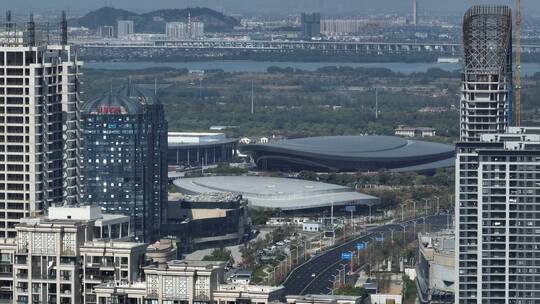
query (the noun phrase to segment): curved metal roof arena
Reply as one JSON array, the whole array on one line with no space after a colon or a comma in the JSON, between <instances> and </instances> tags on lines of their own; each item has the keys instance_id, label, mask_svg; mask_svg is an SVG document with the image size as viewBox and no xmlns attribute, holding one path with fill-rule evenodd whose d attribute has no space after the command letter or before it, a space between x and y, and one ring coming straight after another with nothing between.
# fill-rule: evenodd
<instances>
[{"instance_id":1,"label":"curved metal roof arena","mask_svg":"<svg viewBox=\"0 0 540 304\"><path fill-rule=\"evenodd\" d=\"M266 170L295 171L307 170L329 172L340 172L373 171L386 169L396 171L416 171L420 172L435 171L440 168L452 167L454 164L455 148L449 145L390 136L333 136L304 138L278 141L266 144L255 144L243 146L242 150L252 156L259 169Z\"/></svg>"},{"instance_id":2,"label":"curved metal roof arena","mask_svg":"<svg viewBox=\"0 0 540 304\"><path fill-rule=\"evenodd\" d=\"M291 211L324 208L330 207L332 204L337 207L342 206L366 206L379 203L379 198L354 191L352 188L332 184L287 178L248 176L211 176L209 177L187 178L176 179L173 183L183 194L194 194L228 192L237 193L246 198L251 206L257 208L277 208L287 211Z\"/></svg>"}]
</instances>

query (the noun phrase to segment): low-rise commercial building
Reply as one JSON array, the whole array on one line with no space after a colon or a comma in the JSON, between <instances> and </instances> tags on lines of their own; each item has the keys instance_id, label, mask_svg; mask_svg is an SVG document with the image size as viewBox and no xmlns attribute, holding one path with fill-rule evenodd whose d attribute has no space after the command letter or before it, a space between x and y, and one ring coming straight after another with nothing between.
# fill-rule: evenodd
<instances>
[{"instance_id":1,"label":"low-rise commercial building","mask_svg":"<svg viewBox=\"0 0 540 304\"><path fill-rule=\"evenodd\" d=\"M251 229L251 224L247 205L247 201L243 199L241 195L229 193L215 193L211 194L189 195L179 195L176 197L171 197L171 202L169 200L167 222L162 225L162 235L174 238L177 240L180 253L184 253L206 248L240 244L250 237Z\"/></svg>"},{"instance_id":2,"label":"low-rise commercial building","mask_svg":"<svg viewBox=\"0 0 540 304\"><path fill-rule=\"evenodd\" d=\"M436 135L436 131L432 128L428 127L409 127L400 125L399 127L395 129L395 135L397 136L412 137L432 137Z\"/></svg>"},{"instance_id":3,"label":"low-rise commercial building","mask_svg":"<svg viewBox=\"0 0 540 304\"><path fill-rule=\"evenodd\" d=\"M455 274L455 239L454 234L450 231L445 231L440 233L426 234L420 234L418 238L418 263L416 269L416 282L419 302L423 304L447 304L454 303Z\"/></svg>"},{"instance_id":4,"label":"low-rise commercial building","mask_svg":"<svg viewBox=\"0 0 540 304\"><path fill-rule=\"evenodd\" d=\"M167 157L169 166L188 167L206 165L210 165L225 162L230 162L236 154L238 139L229 138L223 133L206 133L184 132L168 132L168 155Z\"/></svg>"}]
</instances>

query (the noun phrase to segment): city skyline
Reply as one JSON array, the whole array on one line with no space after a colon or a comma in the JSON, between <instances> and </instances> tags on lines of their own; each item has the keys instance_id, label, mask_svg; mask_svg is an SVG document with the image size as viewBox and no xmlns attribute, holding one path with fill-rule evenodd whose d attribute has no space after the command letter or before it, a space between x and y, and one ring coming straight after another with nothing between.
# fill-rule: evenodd
<instances>
[{"instance_id":1,"label":"city skyline","mask_svg":"<svg viewBox=\"0 0 540 304\"><path fill-rule=\"evenodd\" d=\"M412 10L412 0L384 0L373 2L366 0L357 1L349 0L320 0L316 1L306 0L300 0L293 2L282 0L271 1L255 0L183 0L179 1L167 0L159 0L150 2L136 2L125 0L101 0L93 2L82 1L54 0L43 3L38 3L34 0L22 0L12 4L6 8L25 13L36 12L45 8L54 10L63 9L75 12L84 13L104 6L108 6L140 12L158 9L196 7L207 7L230 14L272 14L284 15L297 14L303 12L324 12L328 14L358 14L363 15L373 13L396 13L410 15ZM434 1L418 0L418 15L425 15L445 13L460 14L472 5L489 4L511 5L513 3L506 0L468 0L446 1L438 0ZM528 13L540 12L540 3L534 0L522 0L523 9Z\"/></svg>"}]
</instances>

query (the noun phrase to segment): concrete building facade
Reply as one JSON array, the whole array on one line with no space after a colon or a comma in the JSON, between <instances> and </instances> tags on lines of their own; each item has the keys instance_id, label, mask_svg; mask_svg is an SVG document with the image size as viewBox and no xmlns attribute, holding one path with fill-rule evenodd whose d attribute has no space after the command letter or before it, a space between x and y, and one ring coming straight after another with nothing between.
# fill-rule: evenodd
<instances>
[{"instance_id":1,"label":"concrete building facade","mask_svg":"<svg viewBox=\"0 0 540 304\"><path fill-rule=\"evenodd\" d=\"M505 6L472 6L465 15L463 24L464 58L462 85L460 124L461 142L457 145L456 170L456 262L456 279L457 285L455 303L508 303L509 282L505 278L511 257L505 252L498 251L502 248L509 249L509 238L508 231L493 229L492 224L507 226L509 194L505 189L497 189L502 196L484 199L483 195L491 193L491 180L484 185L481 161L478 150L493 144L481 137L490 134L494 136L505 133L511 122L512 112L511 92L512 88L512 24L510 8ZM507 173L493 174L497 187L505 187L509 181ZM502 235L483 238L485 232L492 234L496 231ZM485 218L503 217L493 221ZM511 160L504 157L506 164Z\"/></svg>"},{"instance_id":2,"label":"concrete building facade","mask_svg":"<svg viewBox=\"0 0 540 304\"><path fill-rule=\"evenodd\" d=\"M133 35L134 33L134 22L131 20L119 20L117 23L117 37L120 39L126 39Z\"/></svg>"},{"instance_id":3,"label":"concrete building facade","mask_svg":"<svg viewBox=\"0 0 540 304\"><path fill-rule=\"evenodd\" d=\"M47 207L56 204L76 204L78 200L79 180L78 182L79 168L78 158L80 125L79 127L80 79L82 62L78 61L70 46L61 44L53 45L46 41L38 40L34 31L18 31L15 24L9 24L14 30L12 41L9 37L0 39L0 187L0 238L12 238L16 236L15 226L21 218L43 214ZM26 39L16 36L23 32ZM28 27L34 26L33 21L28 23Z\"/></svg>"},{"instance_id":4,"label":"concrete building facade","mask_svg":"<svg viewBox=\"0 0 540 304\"><path fill-rule=\"evenodd\" d=\"M125 242L129 237L129 217L101 214L99 207L86 206L81 208L71 207L49 207L49 215L40 217L23 219L16 227L17 237L11 248L0 248L2 255L12 254L13 268L13 285L12 300L17 303L56 303L60 304L79 303L96 303L92 288L92 282L129 281L139 276L140 257L144 254L145 244ZM120 231L116 238L98 239L93 232L111 229ZM122 231L122 227L127 227L128 231Z\"/></svg>"}]
</instances>

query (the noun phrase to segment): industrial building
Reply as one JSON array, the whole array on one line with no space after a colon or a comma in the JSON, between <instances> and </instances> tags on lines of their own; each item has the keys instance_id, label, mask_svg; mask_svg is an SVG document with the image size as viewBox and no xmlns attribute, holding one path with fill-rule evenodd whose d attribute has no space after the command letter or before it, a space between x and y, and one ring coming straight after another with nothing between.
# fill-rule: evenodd
<instances>
[{"instance_id":1,"label":"industrial building","mask_svg":"<svg viewBox=\"0 0 540 304\"><path fill-rule=\"evenodd\" d=\"M439 169L452 167L454 163L455 148L449 145L388 136L329 136L295 139L272 142L267 144L253 144L242 146L241 150L249 154L260 170L298 171L307 170L322 172L346 172L386 170L399 171L434 172Z\"/></svg>"},{"instance_id":2,"label":"industrial building","mask_svg":"<svg viewBox=\"0 0 540 304\"><path fill-rule=\"evenodd\" d=\"M455 263L455 237L453 232L443 231L444 232L429 234L420 234L418 237L418 259L416 267L416 284L419 303L424 304L453 304L456 287L455 280L456 276Z\"/></svg>"},{"instance_id":3,"label":"industrial building","mask_svg":"<svg viewBox=\"0 0 540 304\"><path fill-rule=\"evenodd\" d=\"M379 203L379 198L357 192L348 187L330 184L297 179L251 176L211 176L196 178L183 178L174 181L174 185L183 193L190 194L217 193L229 192L241 194L248 202L251 208L266 208L273 209L278 208L284 211L295 212L312 212L333 206L340 210L345 206L355 206L362 208Z\"/></svg>"},{"instance_id":4,"label":"industrial building","mask_svg":"<svg viewBox=\"0 0 540 304\"><path fill-rule=\"evenodd\" d=\"M210 165L225 162L230 162L236 154L237 149L238 139L227 138L224 133L179 132L168 132L168 148L167 161L169 166L176 167L193 167Z\"/></svg>"},{"instance_id":5,"label":"industrial building","mask_svg":"<svg viewBox=\"0 0 540 304\"><path fill-rule=\"evenodd\" d=\"M178 243L180 253L187 253L201 249L224 246L242 244L251 237L251 223L246 201L240 194L224 193L205 193L197 195L172 195L169 199L167 217L166 222L161 225L161 234L165 236L175 238Z\"/></svg>"},{"instance_id":6,"label":"industrial building","mask_svg":"<svg viewBox=\"0 0 540 304\"><path fill-rule=\"evenodd\" d=\"M151 242L159 238L159 229L166 206L167 168L166 160L167 144L167 124L164 117L163 107L152 92L136 85L127 85L107 93L92 101L84 102L81 107L82 133L84 149L81 154L81 187L80 196L82 202L101 206L108 213L121 214L130 216L136 237L139 241Z\"/></svg>"}]
</instances>

